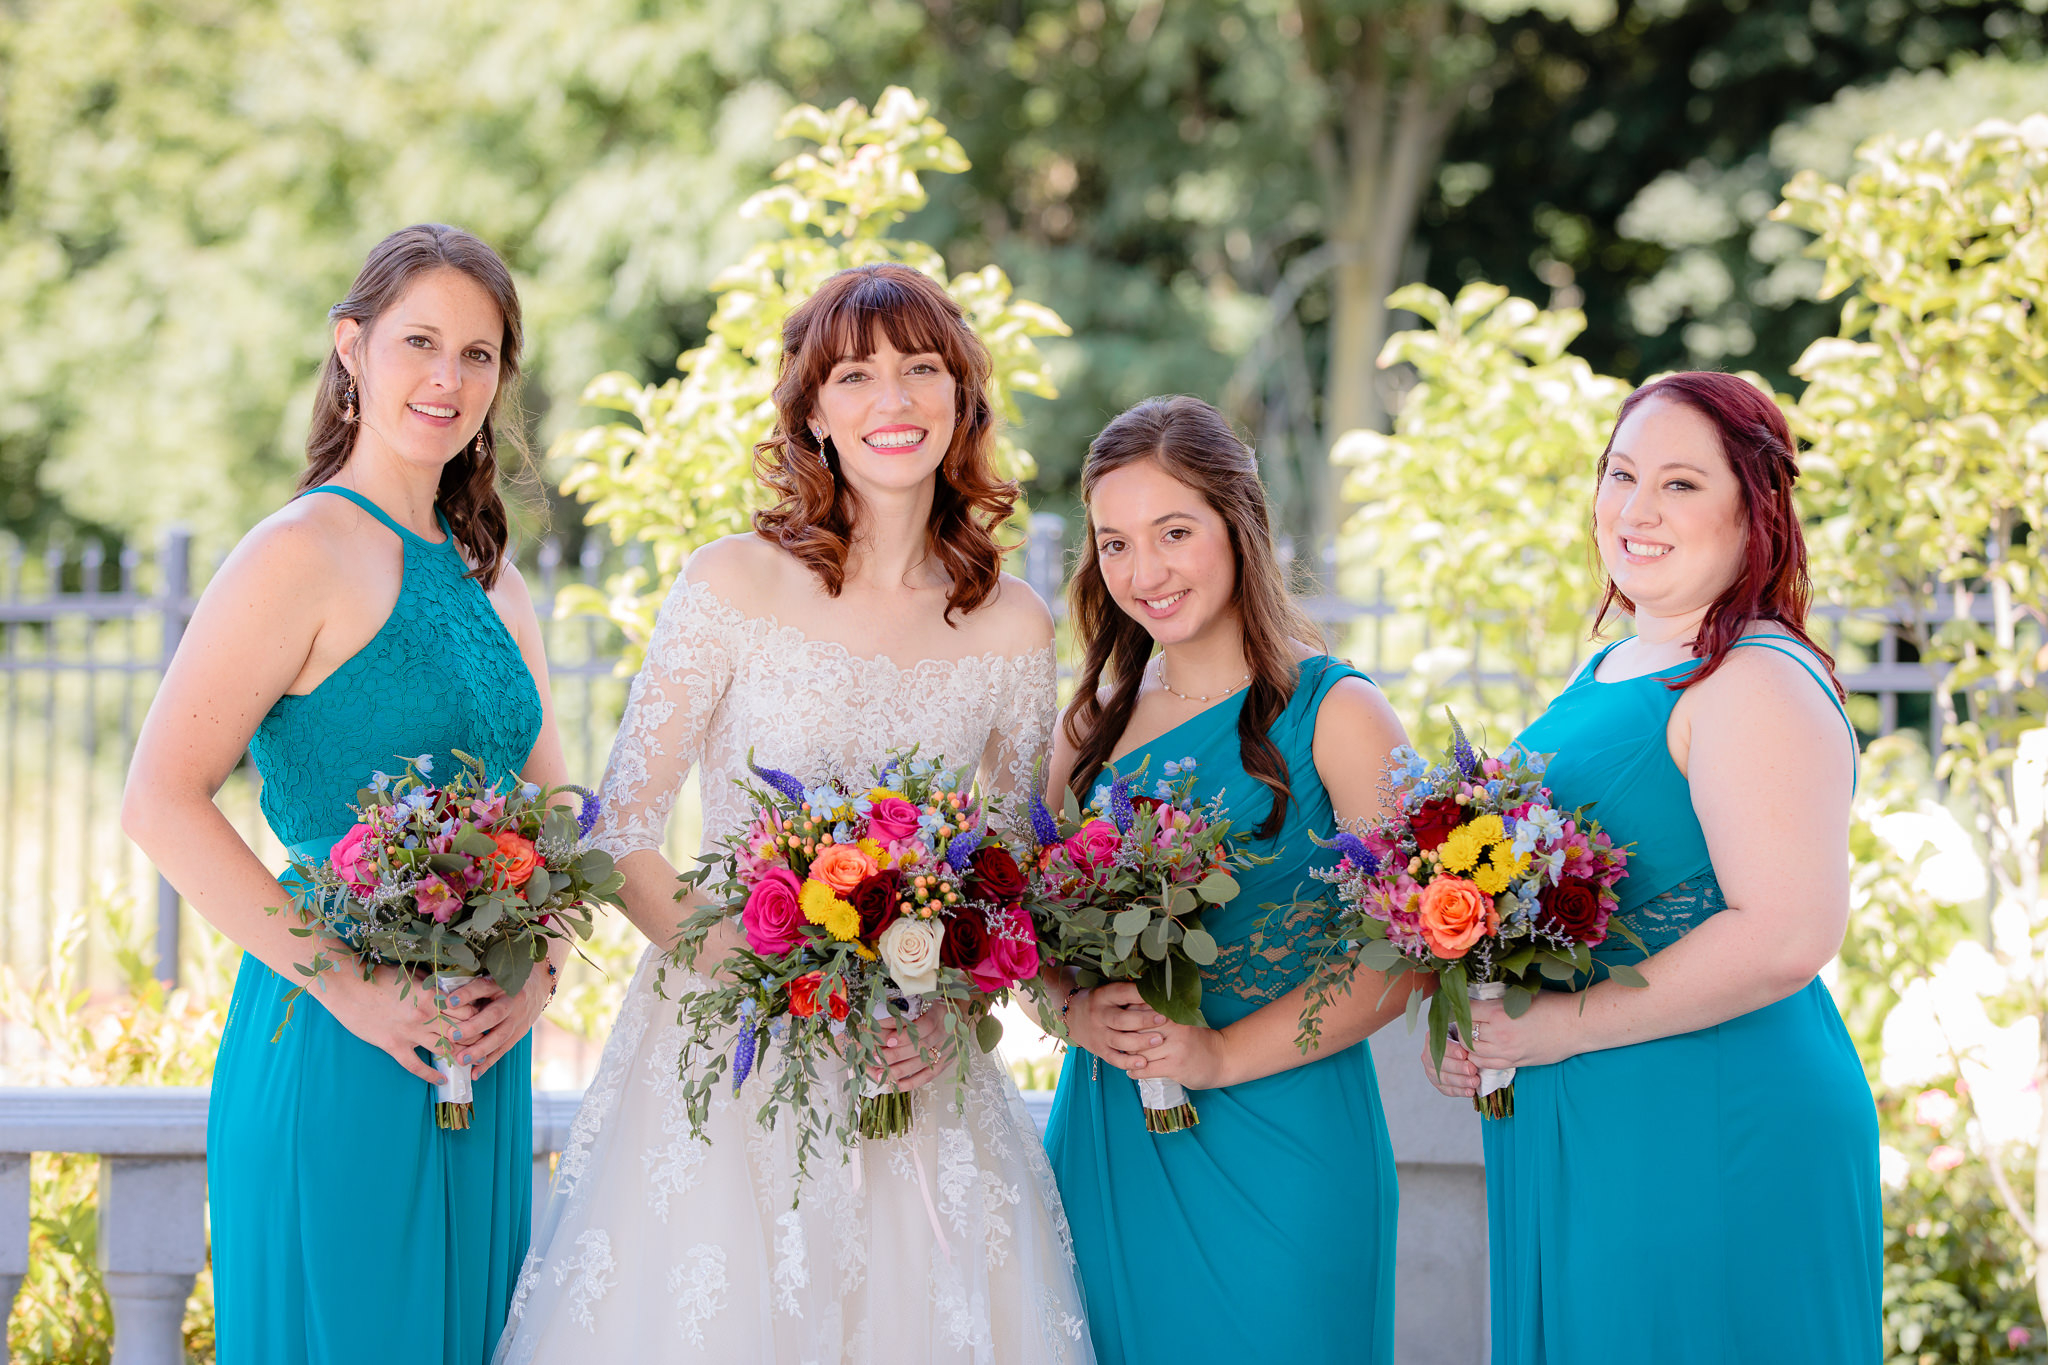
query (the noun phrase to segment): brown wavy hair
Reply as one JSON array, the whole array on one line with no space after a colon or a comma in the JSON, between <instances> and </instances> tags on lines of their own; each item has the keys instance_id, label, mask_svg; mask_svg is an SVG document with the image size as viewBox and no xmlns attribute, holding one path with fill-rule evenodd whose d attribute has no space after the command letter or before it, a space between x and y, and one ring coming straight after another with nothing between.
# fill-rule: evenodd
<instances>
[{"instance_id":1,"label":"brown wavy hair","mask_svg":"<svg viewBox=\"0 0 2048 1365\"><path fill-rule=\"evenodd\" d=\"M1288 764L1267 733L1289 702L1300 672L1292 644L1323 649L1322 635L1288 592L1272 537L1268 503L1254 453L1214 406L1185 395L1147 399L1111 421L1092 441L1081 478L1084 503L1108 474L1143 460L1154 460L1167 475L1199 493L1227 526L1235 561L1234 604L1238 610L1251 680L1239 718L1240 758L1246 773L1271 790L1273 805L1255 837L1269 840L1281 830L1290 798ZM1130 721L1154 642L1144 625L1121 609L1110 595L1098 561L1094 516L1090 509L1078 565L1068 587L1070 616L1084 659L1063 728L1078 755L1069 786L1081 797L1091 790Z\"/></svg>"},{"instance_id":2,"label":"brown wavy hair","mask_svg":"<svg viewBox=\"0 0 2048 1365\"><path fill-rule=\"evenodd\" d=\"M951 443L940 465L927 532L927 552L941 562L951 579L945 618L974 611L996 593L1005 549L994 533L1012 514L1021 492L1016 482L998 478L993 459L997 422L989 392L992 358L957 304L935 280L901 263L877 263L840 270L791 313L783 326L781 363L774 395L778 419L771 435L755 447L756 477L779 497L775 505L754 514L754 531L802 560L835 598L843 589L859 496L845 483L830 437L818 443L808 429L819 389L836 363L872 354L878 332L904 354L936 353L956 383L955 424Z\"/></svg>"},{"instance_id":3,"label":"brown wavy hair","mask_svg":"<svg viewBox=\"0 0 2048 1365\"><path fill-rule=\"evenodd\" d=\"M436 500L459 546L473 567L469 575L489 590L502 572L508 536L507 512L498 488L498 450L501 440L525 462L528 452L518 404L522 334L521 308L510 270L491 247L465 230L439 224L419 224L396 231L372 248L346 297L329 310L330 320L354 319L362 325L354 357L360 369L360 347L370 328L421 277L438 269L455 269L479 285L496 302L503 320L498 388L481 427L482 454L474 437L443 467ZM301 492L329 481L344 467L354 448L358 427L343 416L349 376L338 351L331 350L319 378L307 444L307 467L297 483Z\"/></svg>"},{"instance_id":4,"label":"brown wavy hair","mask_svg":"<svg viewBox=\"0 0 2048 1365\"><path fill-rule=\"evenodd\" d=\"M1824 662L1837 697L1846 698L1831 656L1806 630L1812 594L1803 529L1793 491L1799 475L1795 446L1786 419L1774 401L1741 377L1718 372L1683 372L1667 376L1633 391L1620 408L1614 431L1643 403L1656 399L1681 404L1704 416L1717 430L1722 451L1741 489L1746 522L1743 559L1735 579L1707 609L1692 647L1704 665L1666 681L1666 686L1678 691L1702 681L1717 670L1752 621L1774 621ZM1597 636L1612 607L1633 615L1636 606L1609 577L1592 632ZM1596 490L1605 476L1614 441L1612 433L1597 467Z\"/></svg>"}]
</instances>

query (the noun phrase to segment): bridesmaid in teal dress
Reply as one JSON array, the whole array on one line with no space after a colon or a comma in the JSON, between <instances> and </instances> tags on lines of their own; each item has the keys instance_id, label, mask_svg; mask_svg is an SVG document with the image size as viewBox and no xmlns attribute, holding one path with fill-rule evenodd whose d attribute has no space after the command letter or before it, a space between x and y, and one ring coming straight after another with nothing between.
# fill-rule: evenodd
<instances>
[{"instance_id":1,"label":"bridesmaid in teal dress","mask_svg":"<svg viewBox=\"0 0 2048 1365\"><path fill-rule=\"evenodd\" d=\"M1124 982L1076 992L1067 979L1053 982L1071 1037L1046 1139L1072 1230L1095 1352L1104 1365L1236 1365L1251 1360L1392 1365L1397 1186L1367 1035L1404 1010L1406 991L1385 996L1381 976L1364 972L1331 1011L1320 1051L1305 1057L1295 1045L1310 942L1328 910L1309 869L1335 861L1309 837L1379 812L1381 766L1404 732L1383 697L1361 673L1322 653L1316 631L1284 592L1254 457L1210 405L1184 397L1149 400L1112 422L1093 442L1083 476L1089 536L1071 589L1076 638L1085 654L1076 704L1057 732L1050 794L1070 785L1085 801L1096 785L1144 766L1143 791L1177 765L1193 762L1196 799L1222 798L1251 850L1277 860L1242 877L1240 895L1204 920L1223 950L1203 976L1204 1028L1167 1023ZM1194 1128L1155 1136L1141 1117L1138 1078L1179 1080L1199 1115Z\"/></svg>"},{"instance_id":2,"label":"bridesmaid in teal dress","mask_svg":"<svg viewBox=\"0 0 2048 1365\"><path fill-rule=\"evenodd\" d=\"M123 825L203 916L245 949L215 1070L209 1119L208 1166L219 1360L224 1365L482 1365L499 1335L529 1234L532 1132L528 1033L548 999L557 961L512 998L484 979L453 993L442 1022L426 989L404 997L388 968L364 982L343 945L292 936L286 885L264 868L211 799L246 747L262 777L261 810L296 858L320 859L355 820L348 806L374 770L452 772L457 749L482 759L495 779L563 782L534 607L505 555L506 515L495 488L496 415L516 379L520 315L509 272L483 242L449 227L406 228L376 247L343 304L317 401L302 496L249 533L207 588L144 726L124 800ZM461 1132L436 1127L428 1057L444 1032L476 1071L473 1126ZM342 964L287 1011L282 998L321 949Z\"/></svg>"},{"instance_id":3,"label":"bridesmaid in teal dress","mask_svg":"<svg viewBox=\"0 0 2048 1365\"><path fill-rule=\"evenodd\" d=\"M1634 845L1619 907L1652 950L1647 958L1611 935L1595 960L1640 963L1647 989L1600 981L1583 998L1547 993L1517 1021L1493 1003L1475 1006L1473 1048L1449 1047L1439 1088L1471 1095L1475 1065L1516 1067L1514 1116L1485 1123L1495 1365L1866 1365L1879 1360L1882 1233L1874 1105L1856 1053L1818 970L1838 951L1849 905L1847 835L1857 747L1828 658L1803 629L1809 596L1790 433L1772 401L1736 376L1681 373L1630 397L1601 464L1594 528L1614 602L1634 616L1635 634L1603 649L1517 742L1529 752L1557 753L1546 778L1561 807L1589 804L1617 844Z\"/></svg>"}]
</instances>

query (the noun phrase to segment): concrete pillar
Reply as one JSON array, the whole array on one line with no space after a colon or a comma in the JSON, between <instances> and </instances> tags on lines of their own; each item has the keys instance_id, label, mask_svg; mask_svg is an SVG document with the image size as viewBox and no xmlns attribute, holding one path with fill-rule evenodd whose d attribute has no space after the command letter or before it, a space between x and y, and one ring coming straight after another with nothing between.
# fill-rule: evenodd
<instances>
[{"instance_id":1,"label":"concrete pillar","mask_svg":"<svg viewBox=\"0 0 2048 1365\"><path fill-rule=\"evenodd\" d=\"M114 1316L113 1365L183 1365L182 1318L198 1272L206 1264L204 1157L103 1157L100 1168L98 1260Z\"/></svg>"},{"instance_id":2,"label":"concrete pillar","mask_svg":"<svg viewBox=\"0 0 2048 1365\"><path fill-rule=\"evenodd\" d=\"M0 1365L10 1359L4 1327L28 1267L30 1219L30 1157L24 1153L0 1154Z\"/></svg>"}]
</instances>

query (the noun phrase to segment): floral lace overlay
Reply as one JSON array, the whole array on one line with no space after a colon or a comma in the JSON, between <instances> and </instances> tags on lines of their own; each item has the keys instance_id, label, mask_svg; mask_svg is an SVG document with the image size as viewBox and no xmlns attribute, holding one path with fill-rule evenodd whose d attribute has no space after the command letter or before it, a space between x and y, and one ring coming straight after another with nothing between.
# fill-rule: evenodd
<instances>
[{"instance_id":1,"label":"floral lace overlay","mask_svg":"<svg viewBox=\"0 0 2048 1365\"><path fill-rule=\"evenodd\" d=\"M655 989L663 959L644 955L566 1148L496 1359L503 1365L612 1359L863 1365L910 1361L994 1363L1091 1362L1067 1222L1042 1147L1013 1084L994 1055L973 1057L964 1089L945 1079L919 1091L912 1130L900 1138L822 1154L799 1188L790 1124L760 1125L755 1089L714 1099L705 1140L691 1138L683 1105L676 1006ZM682 581L664 605L607 770L599 843L617 855L660 846L679 789L694 766L703 785L706 832L731 828L744 809L731 778L745 774L746 755L810 781L857 770L910 742L954 761L978 756L984 782L1011 791L1030 781L1052 729L1055 675L1051 650L895 665L736 611L705 586ZM609 1266L577 1300L590 1259L584 1238L603 1228ZM670 965L661 990L680 997L696 979ZM782 1064L772 1044L756 1070Z\"/></svg>"},{"instance_id":2,"label":"floral lace overlay","mask_svg":"<svg viewBox=\"0 0 2048 1365\"><path fill-rule=\"evenodd\" d=\"M540 733L541 710L532 675L498 612L469 572L452 537L439 545L397 531L405 545L401 592L384 624L368 643L307 695L280 697L259 725L248 746L262 781L259 803L272 829L286 846L343 833L355 820L349 807L373 771L399 771L403 755L431 754L439 772L453 770L455 748L481 758L495 776L522 770Z\"/></svg>"},{"instance_id":3,"label":"floral lace overlay","mask_svg":"<svg viewBox=\"0 0 2048 1365\"><path fill-rule=\"evenodd\" d=\"M1331 912L1328 903L1321 898L1299 900L1269 912L1260 910L1248 935L1238 940L1220 940L1216 962L1202 971L1204 995L1212 992L1263 1005L1285 996L1307 979L1310 963L1301 948L1315 939Z\"/></svg>"},{"instance_id":4,"label":"floral lace overlay","mask_svg":"<svg viewBox=\"0 0 2048 1365\"><path fill-rule=\"evenodd\" d=\"M1717 879L1709 870L1680 883L1665 892L1624 913L1621 917L1642 939L1650 954L1672 945L1706 919L1728 907ZM1611 934L1595 956L1605 961L1617 956L1626 962L1642 957L1619 934Z\"/></svg>"}]
</instances>

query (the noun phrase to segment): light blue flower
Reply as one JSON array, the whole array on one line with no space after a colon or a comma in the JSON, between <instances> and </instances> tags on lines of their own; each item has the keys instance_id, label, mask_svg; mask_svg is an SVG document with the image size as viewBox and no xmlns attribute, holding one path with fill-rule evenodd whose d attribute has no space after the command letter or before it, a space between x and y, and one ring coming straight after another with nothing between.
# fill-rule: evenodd
<instances>
[{"instance_id":1,"label":"light blue flower","mask_svg":"<svg viewBox=\"0 0 2048 1365\"><path fill-rule=\"evenodd\" d=\"M1503 786L1502 782L1496 779L1488 782L1485 787L1489 797L1498 798L1501 794Z\"/></svg>"},{"instance_id":2,"label":"light blue flower","mask_svg":"<svg viewBox=\"0 0 2048 1365\"><path fill-rule=\"evenodd\" d=\"M1094 809L1098 811L1105 809L1110 796L1110 783L1099 783L1092 792L1089 804Z\"/></svg>"},{"instance_id":3,"label":"light blue flower","mask_svg":"<svg viewBox=\"0 0 2048 1365\"><path fill-rule=\"evenodd\" d=\"M1183 773L1195 771L1198 766L1196 759L1190 756L1180 759L1180 767Z\"/></svg>"},{"instance_id":4,"label":"light blue flower","mask_svg":"<svg viewBox=\"0 0 2048 1365\"><path fill-rule=\"evenodd\" d=\"M850 824L842 820L835 824L833 831L833 839L839 843L847 843L852 841L852 833Z\"/></svg>"},{"instance_id":5,"label":"light blue flower","mask_svg":"<svg viewBox=\"0 0 2048 1365\"><path fill-rule=\"evenodd\" d=\"M904 774L898 771L892 771L888 774L885 785L888 789L901 792L904 787Z\"/></svg>"},{"instance_id":6,"label":"light blue flower","mask_svg":"<svg viewBox=\"0 0 2048 1365\"><path fill-rule=\"evenodd\" d=\"M1546 771L1548 759L1545 755L1531 753L1527 758L1527 765L1534 774L1541 775Z\"/></svg>"},{"instance_id":7,"label":"light blue flower","mask_svg":"<svg viewBox=\"0 0 2048 1365\"><path fill-rule=\"evenodd\" d=\"M1170 783L1163 779L1155 783L1154 794L1155 798L1162 801L1170 801L1172 797L1172 788ZM1169 764L1168 769L1170 773L1173 765Z\"/></svg>"},{"instance_id":8,"label":"light blue flower","mask_svg":"<svg viewBox=\"0 0 2048 1365\"><path fill-rule=\"evenodd\" d=\"M917 758L912 761L910 767L911 775L921 777L927 776L933 771L935 766L931 760L923 758Z\"/></svg>"},{"instance_id":9,"label":"light blue flower","mask_svg":"<svg viewBox=\"0 0 2048 1365\"><path fill-rule=\"evenodd\" d=\"M950 771L941 771L934 777L932 785L936 790L951 792L957 784L956 775Z\"/></svg>"},{"instance_id":10,"label":"light blue flower","mask_svg":"<svg viewBox=\"0 0 2048 1365\"><path fill-rule=\"evenodd\" d=\"M872 811L873 801L865 794L857 794L847 799L845 804L852 810L852 818L864 818Z\"/></svg>"},{"instance_id":11,"label":"light blue flower","mask_svg":"<svg viewBox=\"0 0 2048 1365\"><path fill-rule=\"evenodd\" d=\"M522 798L530 801L536 799L540 794L541 788L536 784L529 782L522 784L519 790Z\"/></svg>"},{"instance_id":12,"label":"light blue flower","mask_svg":"<svg viewBox=\"0 0 2048 1365\"><path fill-rule=\"evenodd\" d=\"M381 794L388 789L392 779L389 774L379 771L374 771L371 776L370 789Z\"/></svg>"},{"instance_id":13,"label":"light blue flower","mask_svg":"<svg viewBox=\"0 0 2048 1365\"><path fill-rule=\"evenodd\" d=\"M421 753L414 761L414 765L422 776L431 776L433 772L433 761L430 753Z\"/></svg>"},{"instance_id":14,"label":"light blue flower","mask_svg":"<svg viewBox=\"0 0 2048 1365\"><path fill-rule=\"evenodd\" d=\"M1163 767L1163 772L1166 778L1172 778L1180 775L1181 766L1177 761L1167 760ZM1163 781L1160 786L1166 786Z\"/></svg>"}]
</instances>

